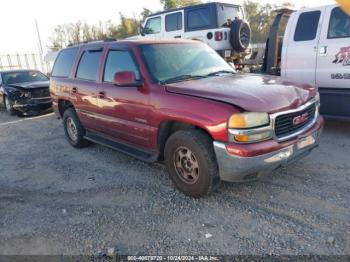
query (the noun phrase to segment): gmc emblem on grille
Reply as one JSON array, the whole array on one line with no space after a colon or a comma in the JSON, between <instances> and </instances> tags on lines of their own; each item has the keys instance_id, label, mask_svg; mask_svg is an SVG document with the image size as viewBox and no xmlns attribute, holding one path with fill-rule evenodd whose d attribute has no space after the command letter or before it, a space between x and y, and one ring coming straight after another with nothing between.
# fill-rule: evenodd
<instances>
[{"instance_id":1,"label":"gmc emblem on grille","mask_svg":"<svg viewBox=\"0 0 350 262\"><path fill-rule=\"evenodd\" d=\"M309 113L305 113L301 115L294 118L293 119L293 125L297 125L307 122L309 118Z\"/></svg>"}]
</instances>

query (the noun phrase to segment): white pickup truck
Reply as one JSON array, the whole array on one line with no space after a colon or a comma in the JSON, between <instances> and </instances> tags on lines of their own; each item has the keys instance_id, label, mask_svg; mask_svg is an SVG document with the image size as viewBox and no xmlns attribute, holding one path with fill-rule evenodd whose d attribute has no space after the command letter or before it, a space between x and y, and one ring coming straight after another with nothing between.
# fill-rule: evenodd
<instances>
[{"instance_id":1,"label":"white pickup truck","mask_svg":"<svg viewBox=\"0 0 350 262\"><path fill-rule=\"evenodd\" d=\"M321 94L321 113L327 117L342 119L350 119L350 16L345 13L338 5L330 5L317 7L300 9L296 12L284 12L284 16L277 17L271 30L267 46L265 65L266 73L273 73L274 69L279 68L275 72L280 73L281 77L292 82L310 83L318 86ZM288 21L286 29L283 31L283 24L285 28L286 21ZM281 25L278 29L278 24Z\"/></svg>"}]
</instances>

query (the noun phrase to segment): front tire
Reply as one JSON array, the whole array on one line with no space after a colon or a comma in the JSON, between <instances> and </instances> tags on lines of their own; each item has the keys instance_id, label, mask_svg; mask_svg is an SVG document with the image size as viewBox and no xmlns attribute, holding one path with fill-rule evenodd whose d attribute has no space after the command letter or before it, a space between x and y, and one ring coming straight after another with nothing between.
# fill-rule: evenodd
<instances>
[{"instance_id":1,"label":"front tire","mask_svg":"<svg viewBox=\"0 0 350 262\"><path fill-rule=\"evenodd\" d=\"M91 143L85 139L84 138L85 133L85 129L81 123L74 109L72 108L68 108L64 113L63 118L63 122L65 134L68 141L73 147L78 148L82 148L87 146Z\"/></svg>"},{"instance_id":2,"label":"front tire","mask_svg":"<svg viewBox=\"0 0 350 262\"><path fill-rule=\"evenodd\" d=\"M11 116L17 115L16 114L17 112L16 111L13 107L13 103L11 102L7 96L4 96L4 102L6 110L7 113Z\"/></svg>"},{"instance_id":3,"label":"front tire","mask_svg":"<svg viewBox=\"0 0 350 262\"><path fill-rule=\"evenodd\" d=\"M211 138L206 134L200 130L193 129L189 130L182 130L175 133L168 139L165 148L165 163L169 174L177 189L186 195L195 198L200 198L210 194L219 186L220 181L217 162Z\"/></svg>"}]
</instances>

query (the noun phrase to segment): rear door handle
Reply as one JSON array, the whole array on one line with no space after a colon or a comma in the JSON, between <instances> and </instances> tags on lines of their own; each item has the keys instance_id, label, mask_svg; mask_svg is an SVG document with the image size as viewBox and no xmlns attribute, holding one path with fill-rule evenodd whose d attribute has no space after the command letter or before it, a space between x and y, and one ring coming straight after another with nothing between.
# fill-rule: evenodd
<instances>
[{"instance_id":1,"label":"rear door handle","mask_svg":"<svg viewBox=\"0 0 350 262\"><path fill-rule=\"evenodd\" d=\"M177 36L174 36L174 38L181 38L181 35Z\"/></svg>"},{"instance_id":2,"label":"rear door handle","mask_svg":"<svg viewBox=\"0 0 350 262\"><path fill-rule=\"evenodd\" d=\"M72 93L76 94L77 93L78 89L77 87L72 87Z\"/></svg>"},{"instance_id":3,"label":"rear door handle","mask_svg":"<svg viewBox=\"0 0 350 262\"><path fill-rule=\"evenodd\" d=\"M322 56L327 56L328 54L328 46L321 46L319 49L319 55Z\"/></svg>"},{"instance_id":4,"label":"rear door handle","mask_svg":"<svg viewBox=\"0 0 350 262\"><path fill-rule=\"evenodd\" d=\"M104 91L102 91L98 93L98 97L102 99L106 97L106 95Z\"/></svg>"}]
</instances>

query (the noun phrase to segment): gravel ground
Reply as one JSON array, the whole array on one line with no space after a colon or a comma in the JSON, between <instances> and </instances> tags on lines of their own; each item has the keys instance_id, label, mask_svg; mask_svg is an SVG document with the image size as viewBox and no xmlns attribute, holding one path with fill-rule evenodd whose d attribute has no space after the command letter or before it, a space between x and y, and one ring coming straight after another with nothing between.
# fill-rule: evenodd
<instances>
[{"instance_id":1,"label":"gravel ground","mask_svg":"<svg viewBox=\"0 0 350 262\"><path fill-rule=\"evenodd\" d=\"M224 184L216 194L201 200L193 200L177 192L168 178L164 167L160 164L147 164L98 145L80 150L74 149L66 142L61 124L52 114L32 119L9 117L0 111L0 254L95 254L99 249L103 252L112 247L120 254L272 254L350 254L350 138L350 123L336 122L327 122L321 145L311 155L288 168L276 172L262 181L245 184Z\"/></svg>"}]
</instances>

